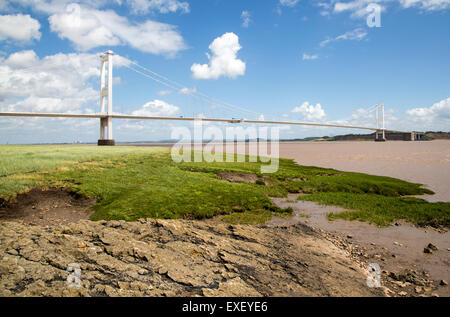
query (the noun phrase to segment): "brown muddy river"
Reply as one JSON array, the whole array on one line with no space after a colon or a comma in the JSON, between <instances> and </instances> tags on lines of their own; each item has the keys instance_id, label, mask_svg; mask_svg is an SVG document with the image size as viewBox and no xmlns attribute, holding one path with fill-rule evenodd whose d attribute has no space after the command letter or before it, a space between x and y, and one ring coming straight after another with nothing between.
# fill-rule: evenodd
<instances>
[{"instance_id":1,"label":"brown muddy river","mask_svg":"<svg viewBox=\"0 0 450 317\"><path fill-rule=\"evenodd\" d=\"M425 198L430 201L450 201L450 140L437 140L433 141L411 142L400 141L382 142L370 142L366 141L356 142L292 142L280 144L280 157L294 159L300 164L310 166L316 166L336 169L345 171L360 172L376 175L393 177L416 183L424 184L436 194Z\"/></svg>"}]
</instances>

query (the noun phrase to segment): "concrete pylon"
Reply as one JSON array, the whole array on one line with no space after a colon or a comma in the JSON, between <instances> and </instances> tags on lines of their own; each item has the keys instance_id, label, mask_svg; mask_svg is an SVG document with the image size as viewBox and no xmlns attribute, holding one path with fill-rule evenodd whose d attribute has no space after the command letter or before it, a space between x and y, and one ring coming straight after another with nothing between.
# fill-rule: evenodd
<instances>
[{"instance_id":1,"label":"concrete pylon","mask_svg":"<svg viewBox=\"0 0 450 317\"><path fill-rule=\"evenodd\" d=\"M375 141L379 142L383 142L386 141L385 130L385 119L384 106L383 104L379 105L377 103L376 108L376 129L377 129L375 133ZM381 108L381 116L382 114L381 121L381 129L380 129L379 125L380 119L379 112L379 108Z\"/></svg>"},{"instance_id":2,"label":"concrete pylon","mask_svg":"<svg viewBox=\"0 0 450 317\"><path fill-rule=\"evenodd\" d=\"M112 146L116 144L113 138L112 131L113 97L112 99L113 76L113 51L109 50L105 53L100 56L101 61L100 74L100 113L106 115L106 116L100 119L100 138L98 141L98 146ZM105 82L106 76L106 63L108 67L107 74L107 83ZM107 110L105 113L105 103L107 100ZM106 134L104 133L106 128Z\"/></svg>"}]
</instances>

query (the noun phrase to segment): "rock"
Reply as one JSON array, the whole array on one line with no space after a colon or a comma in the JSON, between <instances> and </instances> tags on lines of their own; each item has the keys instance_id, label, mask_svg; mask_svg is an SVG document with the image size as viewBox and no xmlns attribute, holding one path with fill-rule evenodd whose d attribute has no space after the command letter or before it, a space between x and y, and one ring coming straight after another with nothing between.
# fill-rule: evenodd
<instances>
[{"instance_id":1,"label":"rock","mask_svg":"<svg viewBox=\"0 0 450 317\"><path fill-rule=\"evenodd\" d=\"M184 296L378 296L383 295L383 290L366 287L366 271L350 257L348 252L337 246L312 229L299 224L289 227L273 228L244 225L230 225L217 221L162 220L142 219L135 222L113 221L94 222L86 220L62 226L55 225L50 227L30 226L15 222L0 222L0 296ZM67 278L75 273L77 266L80 270L81 287L67 285ZM67 271L70 263L73 271Z\"/></svg>"},{"instance_id":2,"label":"rock","mask_svg":"<svg viewBox=\"0 0 450 317\"><path fill-rule=\"evenodd\" d=\"M402 274L398 274L394 272L390 272L387 276L394 280L402 282L407 282L414 285L421 286L430 285L431 282L425 279L420 277L415 271L411 270L405 270Z\"/></svg>"},{"instance_id":3,"label":"rock","mask_svg":"<svg viewBox=\"0 0 450 317\"><path fill-rule=\"evenodd\" d=\"M441 286L447 286L448 284L449 283L445 280L441 280L440 283Z\"/></svg>"},{"instance_id":4,"label":"rock","mask_svg":"<svg viewBox=\"0 0 450 317\"><path fill-rule=\"evenodd\" d=\"M424 292L423 291L422 287L418 286L416 287L415 288L415 292L419 294L420 293Z\"/></svg>"},{"instance_id":5,"label":"rock","mask_svg":"<svg viewBox=\"0 0 450 317\"><path fill-rule=\"evenodd\" d=\"M391 294L394 294L394 292L388 288L384 286L381 287L383 293L384 293L385 296L390 297Z\"/></svg>"},{"instance_id":6,"label":"rock","mask_svg":"<svg viewBox=\"0 0 450 317\"><path fill-rule=\"evenodd\" d=\"M238 297L261 297L262 295L247 284L240 278L236 277L237 278L228 281L219 283L218 289L203 289L202 292L204 296L211 297L221 297L225 296Z\"/></svg>"},{"instance_id":7,"label":"rock","mask_svg":"<svg viewBox=\"0 0 450 317\"><path fill-rule=\"evenodd\" d=\"M160 275L164 275L168 273L168 269L163 267L159 269L158 272Z\"/></svg>"},{"instance_id":8,"label":"rock","mask_svg":"<svg viewBox=\"0 0 450 317\"><path fill-rule=\"evenodd\" d=\"M432 249L431 249L427 247L423 249L425 250L423 252L427 254L432 254L433 253Z\"/></svg>"},{"instance_id":9,"label":"rock","mask_svg":"<svg viewBox=\"0 0 450 317\"><path fill-rule=\"evenodd\" d=\"M402 291L398 293L398 295L403 297L408 295L408 293L404 291Z\"/></svg>"},{"instance_id":10,"label":"rock","mask_svg":"<svg viewBox=\"0 0 450 317\"><path fill-rule=\"evenodd\" d=\"M436 293L432 293L431 296L434 297L438 297L440 296Z\"/></svg>"},{"instance_id":11,"label":"rock","mask_svg":"<svg viewBox=\"0 0 450 317\"><path fill-rule=\"evenodd\" d=\"M352 239L353 237L353 236L349 234L348 233L347 238Z\"/></svg>"},{"instance_id":12,"label":"rock","mask_svg":"<svg viewBox=\"0 0 450 317\"><path fill-rule=\"evenodd\" d=\"M140 269L138 272L139 275L143 275L148 274L148 271L145 269Z\"/></svg>"},{"instance_id":13,"label":"rock","mask_svg":"<svg viewBox=\"0 0 450 317\"><path fill-rule=\"evenodd\" d=\"M429 243L427 247L429 249L433 251L437 251L438 249L436 246L431 243Z\"/></svg>"}]
</instances>

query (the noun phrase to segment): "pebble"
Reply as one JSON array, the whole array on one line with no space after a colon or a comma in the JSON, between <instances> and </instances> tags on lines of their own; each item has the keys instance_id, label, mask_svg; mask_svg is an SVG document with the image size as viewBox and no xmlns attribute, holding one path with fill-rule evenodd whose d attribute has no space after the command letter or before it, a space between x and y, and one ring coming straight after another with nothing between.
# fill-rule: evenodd
<instances>
[{"instance_id":1,"label":"pebble","mask_svg":"<svg viewBox=\"0 0 450 317\"><path fill-rule=\"evenodd\" d=\"M445 280L441 280L440 283L441 286L447 286L448 284L449 283Z\"/></svg>"},{"instance_id":2,"label":"pebble","mask_svg":"<svg viewBox=\"0 0 450 317\"><path fill-rule=\"evenodd\" d=\"M144 275L148 273L148 271L144 269L140 269L138 272L139 275Z\"/></svg>"},{"instance_id":3,"label":"pebble","mask_svg":"<svg viewBox=\"0 0 450 317\"><path fill-rule=\"evenodd\" d=\"M431 243L429 243L427 247L427 248L432 250L433 251L437 251L438 249L436 246Z\"/></svg>"}]
</instances>

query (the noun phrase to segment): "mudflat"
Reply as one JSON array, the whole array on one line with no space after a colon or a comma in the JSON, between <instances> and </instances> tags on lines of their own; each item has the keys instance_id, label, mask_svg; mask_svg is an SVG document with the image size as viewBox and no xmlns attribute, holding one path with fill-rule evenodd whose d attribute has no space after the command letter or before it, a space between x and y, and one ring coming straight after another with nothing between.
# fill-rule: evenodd
<instances>
[{"instance_id":1,"label":"mudflat","mask_svg":"<svg viewBox=\"0 0 450 317\"><path fill-rule=\"evenodd\" d=\"M293 159L301 165L331 168L346 171L358 172L397 178L411 182L423 184L436 193L433 195L420 197L432 201L450 201L450 140L436 140L432 141L410 142L401 141L375 142L362 141L334 142L280 142L280 157Z\"/></svg>"}]
</instances>

